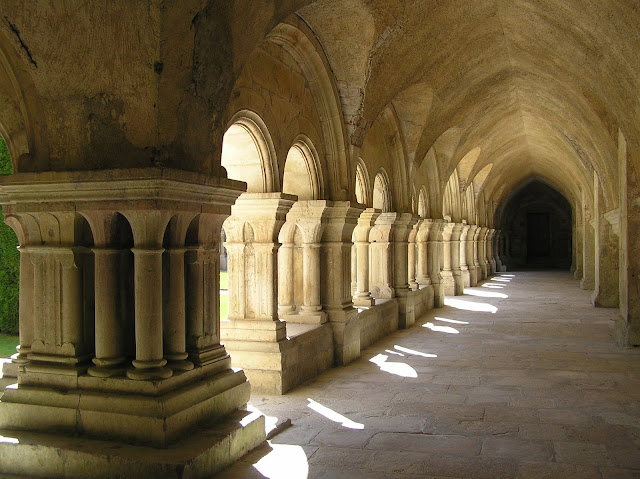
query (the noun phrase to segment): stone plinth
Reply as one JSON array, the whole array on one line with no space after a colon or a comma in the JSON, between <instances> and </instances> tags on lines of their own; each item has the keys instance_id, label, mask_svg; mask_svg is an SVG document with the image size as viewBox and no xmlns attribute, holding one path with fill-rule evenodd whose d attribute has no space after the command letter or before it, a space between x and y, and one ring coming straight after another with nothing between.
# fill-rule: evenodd
<instances>
[{"instance_id":1,"label":"stone plinth","mask_svg":"<svg viewBox=\"0 0 640 479\"><path fill-rule=\"evenodd\" d=\"M21 294L20 323L26 326L24 337L33 339L20 350L26 357L19 366L17 383L6 388L0 401L0 427L17 435L30 431L49 435L34 435L16 445L3 444L3 473L58 475L55 459L35 470L27 469L40 461L25 461L24 469L15 458L35 453L82 458L87 453L96 468L105 463L105 475L127 466L140 477L163 477L167 462L158 448L182 448L183 442L204 425L221 424L247 403L251 389L242 370L232 370L229 355L220 343L218 281L220 227L245 185L239 182L175 170L153 168L89 172L18 174L0 179L4 216L20 237L25 278L31 278ZM207 477L265 439L258 421L249 420L253 427L211 426L215 434L203 435L200 442L206 458L195 476ZM92 439L108 439L119 452L103 453L60 439L71 433L89 444ZM140 446L150 447L148 461L126 459ZM64 463L65 477L82 477L69 460ZM200 453L195 453L175 467L192 467Z\"/></svg>"}]
</instances>

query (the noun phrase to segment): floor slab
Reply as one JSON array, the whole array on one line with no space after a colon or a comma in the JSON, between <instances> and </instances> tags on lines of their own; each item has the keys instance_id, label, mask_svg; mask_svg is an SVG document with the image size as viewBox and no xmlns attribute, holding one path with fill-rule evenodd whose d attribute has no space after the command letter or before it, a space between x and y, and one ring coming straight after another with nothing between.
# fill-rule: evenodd
<instances>
[{"instance_id":1,"label":"floor slab","mask_svg":"<svg viewBox=\"0 0 640 479\"><path fill-rule=\"evenodd\" d=\"M617 348L612 333L618 310L591 307L589 291L583 291L568 272L524 272L502 273L448 301L446 306L426 312L409 330L398 331L370 347L352 364L332 370L283 396L252 395L251 404L269 416L292 418L292 426L221 474L221 478L250 477L348 478L503 477L541 478L572 477L640 477L640 350Z\"/></svg>"}]
</instances>

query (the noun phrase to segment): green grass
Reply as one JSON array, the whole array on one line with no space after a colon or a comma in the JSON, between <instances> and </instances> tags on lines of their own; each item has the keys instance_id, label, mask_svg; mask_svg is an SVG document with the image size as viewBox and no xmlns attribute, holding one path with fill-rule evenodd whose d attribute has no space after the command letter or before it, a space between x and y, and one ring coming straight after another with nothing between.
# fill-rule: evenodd
<instances>
[{"instance_id":1,"label":"green grass","mask_svg":"<svg viewBox=\"0 0 640 479\"><path fill-rule=\"evenodd\" d=\"M0 356L9 356L16 353L16 347L19 343L19 336L0 334Z\"/></svg>"},{"instance_id":2,"label":"green grass","mask_svg":"<svg viewBox=\"0 0 640 479\"><path fill-rule=\"evenodd\" d=\"M220 297L220 319L223 320L227 318L228 316L228 295L226 294L221 294Z\"/></svg>"},{"instance_id":3,"label":"green grass","mask_svg":"<svg viewBox=\"0 0 640 479\"><path fill-rule=\"evenodd\" d=\"M223 290L228 290L228 273L226 272L221 272L220 275L220 289Z\"/></svg>"}]
</instances>

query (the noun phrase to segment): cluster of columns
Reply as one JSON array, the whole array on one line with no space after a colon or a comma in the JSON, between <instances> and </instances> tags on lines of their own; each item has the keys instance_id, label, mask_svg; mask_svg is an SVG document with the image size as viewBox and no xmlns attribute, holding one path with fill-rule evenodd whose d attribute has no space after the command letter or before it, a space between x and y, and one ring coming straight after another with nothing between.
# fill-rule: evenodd
<instances>
[{"instance_id":1,"label":"cluster of columns","mask_svg":"<svg viewBox=\"0 0 640 479\"><path fill-rule=\"evenodd\" d=\"M454 223L448 219L423 219L410 214L382 213L370 207L361 214L354 232L354 245L352 263L356 268L352 273L352 284L356 285L354 293L354 304L358 306L372 306L376 299L402 297L404 291L430 288L434 289L434 307L442 306L445 295L461 295L465 287L474 286L497 271L497 267L504 268L499 252L500 230L463 223Z\"/></svg>"},{"instance_id":2,"label":"cluster of columns","mask_svg":"<svg viewBox=\"0 0 640 479\"><path fill-rule=\"evenodd\" d=\"M411 213L382 212L373 208L361 209L352 203L321 200L296 201L296 196L279 193L245 193L239 197L225 223L229 284L229 316L221 325L222 341L230 351L236 365L245 369L254 386L260 390L282 393L296 381L286 378L291 345L286 323L331 327L333 338L333 364L346 364L360 355L357 307L373 307L377 300L394 299L398 304L399 327L410 327L415 320L414 300L418 292L431 297L428 307L443 305L445 294L462 294L464 287L473 285L492 274L501 263L494 245L500 233L490 228L443 220L423 219Z\"/></svg>"},{"instance_id":3,"label":"cluster of columns","mask_svg":"<svg viewBox=\"0 0 640 479\"><path fill-rule=\"evenodd\" d=\"M163 446L177 439L181 433L204 419L221 418L242 406L248 398L249 387L243 372L230 370L230 358L219 339L219 243L222 223L229 213L230 205L241 192L242 184L229 180L205 180L193 174L151 168L136 178L136 171L106 172L108 181L97 174L90 179L69 173L51 174L51 181L43 185L34 181L30 174L15 175L4 181L3 190L13 202L3 208L7 223L15 230L20 242L20 347L13 364L18 365L18 387L6 390L0 403L0 428L42 430L50 428ZM218 392L203 398L192 392L207 385ZM222 371L228 375L222 383L217 377ZM123 191L134 197L122 201ZM42 204L55 205L43 212ZM77 402L88 394L94 399Z\"/></svg>"}]
</instances>

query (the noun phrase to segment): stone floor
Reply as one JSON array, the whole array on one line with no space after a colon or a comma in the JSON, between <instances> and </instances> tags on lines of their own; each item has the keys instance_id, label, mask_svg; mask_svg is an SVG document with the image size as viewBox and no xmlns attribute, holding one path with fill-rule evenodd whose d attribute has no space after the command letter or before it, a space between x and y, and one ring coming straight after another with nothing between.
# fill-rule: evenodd
<instances>
[{"instance_id":1,"label":"stone floor","mask_svg":"<svg viewBox=\"0 0 640 479\"><path fill-rule=\"evenodd\" d=\"M447 298L448 305L423 316L411 330L399 331L365 351L357 362L331 371L284 396L252 395L251 404L269 416L292 419L292 426L218 476L224 478L479 478L640 478L640 350L619 349L613 344L612 329L617 310L593 308L589 303L590 292L581 291L569 273L547 272L502 273L459 297Z\"/></svg>"}]
</instances>

